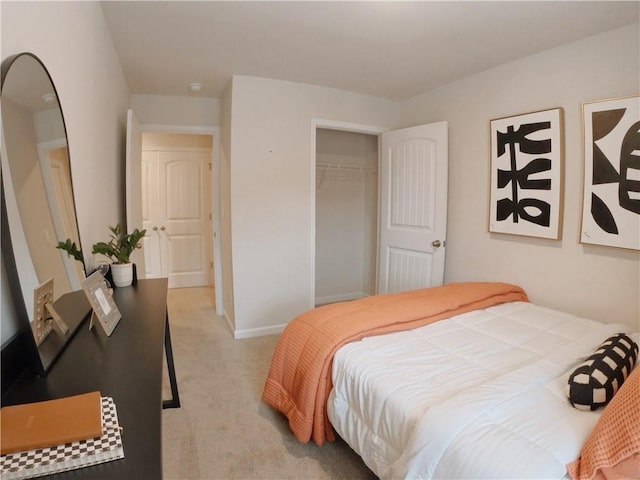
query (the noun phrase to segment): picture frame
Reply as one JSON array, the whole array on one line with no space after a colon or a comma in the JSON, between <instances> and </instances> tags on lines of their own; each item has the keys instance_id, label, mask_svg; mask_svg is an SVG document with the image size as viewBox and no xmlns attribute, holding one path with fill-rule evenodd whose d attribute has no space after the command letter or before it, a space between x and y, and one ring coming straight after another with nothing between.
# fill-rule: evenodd
<instances>
[{"instance_id":1,"label":"picture frame","mask_svg":"<svg viewBox=\"0 0 640 480\"><path fill-rule=\"evenodd\" d=\"M94 317L97 319L107 336L111 336L121 318L121 314L113 298L112 293L107 286L105 279L100 271L96 270L81 283L83 289L93 310L89 329L93 328Z\"/></svg>"},{"instance_id":2,"label":"picture frame","mask_svg":"<svg viewBox=\"0 0 640 480\"><path fill-rule=\"evenodd\" d=\"M582 221L580 243L640 250L640 96L633 96L593 101L583 103L582 110L584 149L584 179Z\"/></svg>"},{"instance_id":3,"label":"picture frame","mask_svg":"<svg viewBox=\"0 0 640 480\"><path fill-rule=\"evenodd\" d=\"M564 155L563 109L559 107L550 109L490 120L491 166L489 232L537 237L556 240L561 238Z\"/></svg>"}]
</instances>

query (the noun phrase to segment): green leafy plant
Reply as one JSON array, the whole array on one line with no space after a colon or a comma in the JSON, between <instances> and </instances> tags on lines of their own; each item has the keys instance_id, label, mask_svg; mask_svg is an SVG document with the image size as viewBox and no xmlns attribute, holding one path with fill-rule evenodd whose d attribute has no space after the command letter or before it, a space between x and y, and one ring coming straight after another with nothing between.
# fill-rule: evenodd
<instances>
[{"instance_id":1,"label":"green leafy plant","mask_svg":"<svg viewBox=\"0 0 640 480\"><path fill-rule=\"evenodd\" d=\"M141 247L140 240L144 237L146 230L141 231L136 228L131 234L126 234L119 223L114 227L109 225L109 228L112 233L108 242L99 242L93 245L92 254L103 254L117 264L130 263L130 256L134 250Z\"/></svg>"},{"instance_id":2,"label":"green leafy plant","mask_svg":"<svg viewBox=\"0 0 640 480\"><path fill-rule=\"evenodd\" d=\"M56 248L60 249L64 251L71 257L80 262L84 264L84 260L83 257L82 252L77 246L75 242L68 238L65 242L59 242Z\"/></svg>"}]
</instances>

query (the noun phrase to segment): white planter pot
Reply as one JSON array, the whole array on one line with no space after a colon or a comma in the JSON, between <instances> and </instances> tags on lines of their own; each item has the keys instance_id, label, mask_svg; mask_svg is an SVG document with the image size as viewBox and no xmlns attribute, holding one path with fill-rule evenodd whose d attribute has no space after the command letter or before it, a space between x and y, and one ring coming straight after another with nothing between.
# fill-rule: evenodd
<instances>
[{"instance_id":1,"label":"white planter pot","mask_svg":"<svg viewBox=\"0 0 640 480\"><path fill-rule=\"evenodd\" d=\"M133 280L133 263L127 263L125 264L111 264L111 271L113 282L116 287L123 287L131 285Z\"/></svg>"}]
</instances>

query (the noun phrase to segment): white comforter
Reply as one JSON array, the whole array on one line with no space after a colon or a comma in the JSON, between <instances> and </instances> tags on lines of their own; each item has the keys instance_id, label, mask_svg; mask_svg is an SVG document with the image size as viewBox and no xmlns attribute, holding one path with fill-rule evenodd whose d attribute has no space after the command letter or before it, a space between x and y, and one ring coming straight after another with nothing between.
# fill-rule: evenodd
<instances>
[{"instance_id":1,"label":"white comforter","mask_svg":"<svg viewBox=\"0 0 640 480\"><path fill-rule=\"evenodd\" d=\"M328 413L332 424L341 437L361 456L369 468L381 478L458 479L466 478L559 479L566 475L566 464L578 457L581 447L601 412L584 412L573 408L566 399L564 388L571 370L612 334L630 330L626 326L600 323L523 302L514 302L457 316L414 330L367 338L345 345L336 353L333 364L333 389L329 397Z\"/></svg>"}]
</instances>

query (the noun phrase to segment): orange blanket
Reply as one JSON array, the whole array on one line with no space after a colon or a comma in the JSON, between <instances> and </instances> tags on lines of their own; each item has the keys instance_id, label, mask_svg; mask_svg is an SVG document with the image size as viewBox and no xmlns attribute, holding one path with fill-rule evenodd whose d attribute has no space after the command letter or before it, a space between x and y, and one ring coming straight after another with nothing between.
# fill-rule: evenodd
<instances>
[{"instance_id":1,"label":"orange blanket","mask_svg":"<svg viewBox=\"0 0 640 480\"><path fill-rule=\"evenodd\" d=\"M317 445L322 445L325 440L335 440L335 435L326 415L326 403L332 386L331 367L334 353L344 344L368 336L415 328L458 314L511 301L528 301L526 294L520 287L503 283L470 283L451 283L442 286L399 293L373 296L353 301L328 305L314 309L302 314L289 323L281 335L274 354L263 392L263 400L288 418L290 427L297 439L302 442L308 442L311 437Z\"/></svg>"}]
</instances>

